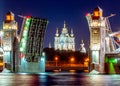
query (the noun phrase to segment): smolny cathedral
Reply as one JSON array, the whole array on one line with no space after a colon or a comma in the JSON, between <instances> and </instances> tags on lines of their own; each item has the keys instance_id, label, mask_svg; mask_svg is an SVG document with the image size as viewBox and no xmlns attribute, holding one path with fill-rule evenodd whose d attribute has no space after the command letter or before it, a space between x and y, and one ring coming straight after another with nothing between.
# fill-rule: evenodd
<instances>
[{"instance_id":1,"label":"smolny cathedral","mask_svg":"<svg viewBox=\"0 0 120 86\"><path fill-rule=\"evenodd\" d=\"M69 35L68 29L66 25L66 24L65 20L64 23L61 33L58 32L58 28L57 27L54 39L54 49L57 50L68 50L75 51L75 37L73 31L73 30L72 28L70 32L71 32ZM84 46L83 39L82 42L80 45L80 52L85 53L86 53L86 50Z\"/></svg>"}]
</instances>

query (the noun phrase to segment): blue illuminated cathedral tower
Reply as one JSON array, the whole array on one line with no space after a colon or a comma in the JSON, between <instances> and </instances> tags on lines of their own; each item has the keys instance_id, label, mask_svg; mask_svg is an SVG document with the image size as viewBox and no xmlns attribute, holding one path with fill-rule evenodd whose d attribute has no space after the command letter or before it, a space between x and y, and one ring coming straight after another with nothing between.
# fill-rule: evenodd
<instances>
[{"instance_id":1,"label":"blue illuminated cathedral tower","mask_svg":"<svg viewBox=\"0 0 120 86\"><path fill-rule=\"evenodd\" d=\"M64 22L64 27L63 27L60 35L58 32L58 28L57 28L54 40L54 46L55 50L70 50L75 51L75 39L72 28L71 31L71 32L69 35L68 30L66 26L66 22Z\"/></svg>"}]
</instances>

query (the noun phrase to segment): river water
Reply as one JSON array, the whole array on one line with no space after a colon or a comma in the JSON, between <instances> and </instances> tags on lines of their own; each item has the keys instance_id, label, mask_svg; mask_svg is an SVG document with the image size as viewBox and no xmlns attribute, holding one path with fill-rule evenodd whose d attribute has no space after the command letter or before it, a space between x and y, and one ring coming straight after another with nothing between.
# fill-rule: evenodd
<instances>
[{"instance_id":1,"label":"river water","mask_svg":"<svg viewBox=\"0 0 120 86\"><path fill-rule=\"evenodd\" d=\"M0 86L120 86L120 75L91 75L84 73L43 73L37 74L21 73L0 73Z\"/></svg>"}]
</instances>

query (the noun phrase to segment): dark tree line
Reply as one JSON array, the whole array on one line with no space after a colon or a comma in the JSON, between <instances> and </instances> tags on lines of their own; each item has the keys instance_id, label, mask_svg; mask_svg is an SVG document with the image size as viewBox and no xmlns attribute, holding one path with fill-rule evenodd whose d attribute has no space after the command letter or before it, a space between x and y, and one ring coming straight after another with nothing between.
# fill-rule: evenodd
<instances>
[{"instance_id":1,"label":"dark tree line","mask_svg":"<svg viewBox=\"0 0 120 86\"><path fill-rule=\"evenodd\" d=\"M87 53L82 53L79 51L69 51L61 50L63 51L57 50L52 49L54 48L44 48L43 51L45 52L46 56L46 61L55 61L55 57L57 56L59 61L64 62L69 62L70 60L70 58L74 57L75 58L75 62L77 63L80 62L78 63L83 63L86 57L87 58L88 57Z\"/></svg>"}]
</instances>

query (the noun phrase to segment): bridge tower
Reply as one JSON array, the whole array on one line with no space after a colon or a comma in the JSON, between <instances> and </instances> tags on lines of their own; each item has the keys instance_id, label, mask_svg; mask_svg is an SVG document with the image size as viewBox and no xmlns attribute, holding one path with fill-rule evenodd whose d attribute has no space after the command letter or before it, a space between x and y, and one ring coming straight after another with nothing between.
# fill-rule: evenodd
<instances>
[{"instance_id":1,"label":"bridge tower","mask_svg":"<svg viewBox=\"0 0 120 86\"><path fill-rule=\"evenodd\" d=\"M106 19L107 18L103 17L103 12L101 8L100 7L96 7L93 11L93 12L91 15L90 13L86 14L86 18L88 22L90 34L90 72L94 70L99 72L100 73L104 73L104 64L105 50L106 49L105 46L106 39L105 41L106 33Z\"/></svg>"},{"instance_id":2,"label":"bridge tower","mask_svg":"<svg viewBox=\"0 0 120 86\"><path fill-rule=\"evenodd\" d=\"M4 68L3 72L17 72L18 66L18 62L19 64L18 59L17 44L18 43L17 40L17 34L18 24L15 20L14 18L14 14L13 13L9 11L9 12L6 13L6 17L4 22L3 23L3 34L4 32L3 37L3 43L4 57Z\"/></svg>"}]
</instances>

